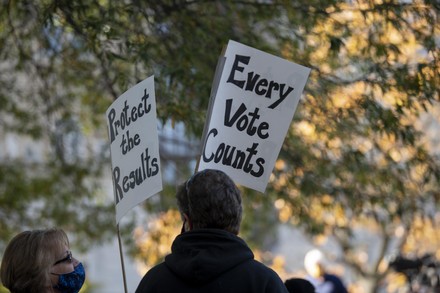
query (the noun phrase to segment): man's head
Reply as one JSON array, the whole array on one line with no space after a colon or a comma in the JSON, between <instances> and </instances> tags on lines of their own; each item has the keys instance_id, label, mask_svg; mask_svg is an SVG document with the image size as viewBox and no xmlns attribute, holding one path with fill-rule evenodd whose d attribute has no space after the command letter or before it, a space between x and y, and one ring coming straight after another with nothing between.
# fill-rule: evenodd
<instances>
[{"instance_id":1,"label":"man's head","mask_svg":"<svg viewBox=\"0 0 440 293\"><path fill-rule=\"evenodd\" d=\"M205 228L218 229L222 229L238 235L242 215L241 196L240 192L230 177L223 172L218 170L206 169L196 173L183 184L179 189L176 196L179 209L185 220L189 222L187 225L192 229L201 229Z\"/></svg>"}]
</instances>

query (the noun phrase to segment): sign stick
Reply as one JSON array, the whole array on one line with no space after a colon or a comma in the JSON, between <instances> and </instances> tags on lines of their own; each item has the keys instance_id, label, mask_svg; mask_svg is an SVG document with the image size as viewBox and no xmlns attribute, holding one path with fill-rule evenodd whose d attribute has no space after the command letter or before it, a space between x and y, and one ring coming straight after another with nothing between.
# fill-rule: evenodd
<instances>
[{"instance_id":1,"label":"sign stick","mask_svg":"<svg viewBox=\"0 0 440 293\"><path fill-rule=\"evenodd\" d=\"M117 231L118 239L119 249L120 253L121 263L123 278L124 288L124 292L127 293L127 286L125 270L124 259L123 257L122 246L121 240L119 226L119 222L117 225Z\"/></svg>"}]
</instances>

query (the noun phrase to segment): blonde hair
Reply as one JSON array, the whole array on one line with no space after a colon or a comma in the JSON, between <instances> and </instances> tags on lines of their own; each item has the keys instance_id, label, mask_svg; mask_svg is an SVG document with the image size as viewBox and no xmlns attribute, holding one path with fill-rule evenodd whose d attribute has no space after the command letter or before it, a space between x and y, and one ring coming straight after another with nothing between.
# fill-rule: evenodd
<instances>
[{"instance_id":1,"label":"blonde hair","mask_svg":"<svg viewBox=\"0 0 440 293\"><path fill-rule=\"evenodd\" d=\"M51 285L50 278L50 271L53 265L56 261L57 253L61 252L65 246L69 247L68 237L64 231L60 229L52 228L52 229L25 231L18 234L10 241L4 253L0 270L0 275L3 285L13 293L30 292L28 293L46 292Z\"/></svg>"}]
</instances>

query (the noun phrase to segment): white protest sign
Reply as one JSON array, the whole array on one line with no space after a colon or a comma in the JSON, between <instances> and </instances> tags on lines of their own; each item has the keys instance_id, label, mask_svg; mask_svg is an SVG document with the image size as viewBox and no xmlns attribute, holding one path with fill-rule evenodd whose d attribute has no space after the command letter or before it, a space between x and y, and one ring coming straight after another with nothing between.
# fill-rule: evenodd
<instances>
[{"instance_id":1,"label":"white protest sign","mask_svg":"<svg viewBox=\"0 0 440 293\"><path fill-rule=\"evenodd\" d=\"M151 76L134 86L117 98L107 110L106 114L109 133L113 182L116 210L116 222L119 223L120 219L132 208L146 199L162 190L162 182L160 166L159 147L157 127L154 76Z\"/></svg>"},{"instance_id":2,"label":"white protest sign","mask_svg":"<svg viewBox=\"0 0 440 293\"><path fill-rule=\"evenodd\" d=\"M224 57L225 57L220 79L216 90L213 96L214 100L207 116L209 120L203 136L203 147L201 156L199 161L198 170L210 168L222 170L230 176L235 182L261 192L265 191L267 184L308 77L310 69L256 49L233 41L229 41Z\"/></svg>"}]
</instances>

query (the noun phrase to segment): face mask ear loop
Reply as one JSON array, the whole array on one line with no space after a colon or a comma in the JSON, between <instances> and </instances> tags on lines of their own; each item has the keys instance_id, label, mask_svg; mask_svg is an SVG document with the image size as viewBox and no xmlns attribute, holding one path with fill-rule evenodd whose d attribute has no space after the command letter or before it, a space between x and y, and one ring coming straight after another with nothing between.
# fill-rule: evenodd
<instances>
[{"instance_id":1,"label":"face mask ear loop","mask_svg":"<svg viewBox=\"0 0 440 293\"><path fill-rule=\"evenodd\" d=\"M186 217L183 222L183 224L181 230L181 234L184 234L182 233L186 232L185 227L186 221Z\"/></svg>"}]
</instances>

